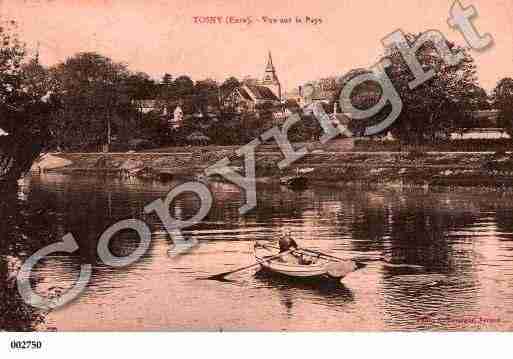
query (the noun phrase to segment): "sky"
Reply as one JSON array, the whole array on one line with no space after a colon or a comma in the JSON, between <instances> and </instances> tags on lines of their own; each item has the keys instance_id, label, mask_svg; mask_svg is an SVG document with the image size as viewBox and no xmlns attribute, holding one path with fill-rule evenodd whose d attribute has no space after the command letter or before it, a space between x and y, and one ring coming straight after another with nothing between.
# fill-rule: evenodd
<instances>
[{"instance_id":1,"label":"sky","mask_svg":"<svg viewBox=\"0 0 513 359\"><path fill-rule=\"evenodd\" d=\"M271 51L278 76L284 89L290 89L308 81L331 75L341 75L353 68L372 66L383 51L381 39L397 29L415 33L431 29L438 29L449 39L465 46L463 36L447 24L452 1L444 0L327 0L305 1L281 0L167 0L0 0L0 19L17 21L21 38L33 53L39 44L41 62L48 66L62 61L78 52L95 51L127 65L132 71L144 71L159 80L166 72L176 77L183 74L190 75L195 80L210 78L221 81L229 76L244 77L261 77L266 63L267 51ZM492 89L500 78L513 75L513 0L461 0L463 6L475 6L479 15L472 21L481 34L490 33L494 39L494 45L481 52L474 51L480 84L487 90ZM223 23L196 23L194 17L221 16ZM265 23L261 18L265 16L271 18L294 18L292 23ZM251 17L252 23L225 23L229 16L244 18ZM322 23L295 23L296 16L304 20L308 17L320 19Z\"/></svg>"}]
</instances>

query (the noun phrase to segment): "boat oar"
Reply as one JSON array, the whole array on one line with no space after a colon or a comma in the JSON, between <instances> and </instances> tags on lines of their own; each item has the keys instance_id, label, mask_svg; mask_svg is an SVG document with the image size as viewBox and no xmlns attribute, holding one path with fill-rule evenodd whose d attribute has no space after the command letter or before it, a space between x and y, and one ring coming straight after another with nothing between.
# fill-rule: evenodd
<instances>
[{"instance_id":1,"label":"boat oar","mask_svg":"<svg viewBox=\"0 0 513 359\"><path fill-rule=\"evenodd\" d=\"M408 268L420 270L424 269L424 267L419 265L407 264L394 264L387 261L384 258L380 257L382 258L378 258L371 260L370 259L364 260L360 259L360 260L356 259L352 260L360 267L365 266L364 262L368 262L373 261L382 262L383 265L388 267L397 268ZM315 253L325 257L340 261L348 261L348 259L345 259L338 257L333 256L316 251L315 250L302 248L303 251Z\"/></svg>"},{"instance_id":2,"label":"boat oar","mask_svg":"<svg viewBox=\"0 0 513 359\"><path fill-rule=\"evenodd\" d=\"M375 261L382 262L386 266L396 268L408 268L421 270L425 268L419 265L407 264L394 264L387 261L383 258L377 258L372 260L366 259L368 260L352 260L360 267L364 262ZM330 258L337 261L348 261L351 259L346 259L326 254L312 249L304 248L298 248L297 251L301 251L313 253L323 257ZM264 244L264 246L277 249L277 247L270 245Z\"/></svg>"},{"instance_id":3,"label":"boat oar","mask_svg":"<svg viewBox=\"0 0 513 359\"><path fill-rule=\"evenodd\" d=\"M217 274L202 278L197 278L199 279L210 280L222 280L227 276L231 274L245 270L259 265L264 262L268 262L269 261L280 257L293 251L297 249L292 249L287 251L286 251L262 260L256 263L246 266L233 270Z\"/></svg>"},{"instance_id":4,"label":"boat oar","mask_svg":"<svg viewBox=\"0 0 513 359\"><path fill-rule=\"evenodd\" d=\"M333 256L320 252L311 249L305 248L297 248L296 251L300 251L313 253L319 256L323 256L324 257L333 259L339 261L348 261L351 259L345 259L338 257ZM271 245L263 244L262 246L271 248L276 249L278 249L279 248Z\"/></svg>"},{"instance_id":5,"label":"boat oar","mask_svg":"<svg viewBox=\"0 0 513 359\"><path fill-rule=\"evenodd\" d=\"M300 248L298 249L302 250L306 252L309 252L322 256L340 261L348 261L351 259L346 259L330 255L317 251L312 249L304 248Z\"/></svg>"}]
</instances>

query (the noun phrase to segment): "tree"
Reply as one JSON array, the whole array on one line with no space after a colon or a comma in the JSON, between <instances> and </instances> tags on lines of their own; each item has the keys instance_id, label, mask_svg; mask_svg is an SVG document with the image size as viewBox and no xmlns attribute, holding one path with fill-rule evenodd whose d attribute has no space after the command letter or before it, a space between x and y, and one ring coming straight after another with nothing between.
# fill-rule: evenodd
<instances>
[{"instance_id":1,"label":"tree","mask_svg":"<svg viewBox=\"0 0 513 359\"><path fill-rule=\"evenodd\" d=\"M379 101L381 94L381 89L378 83L372 82L365 82L355 87L351 94L351 102L354 107L361 109L369 108ZM334 94L330 101L329 108L333 109L335 103L339 112L341 110L339 102L341 91L350 81L358 76L371 73L371 71L363 68L357 68L349 71L336 81ZM378 113L370 118L356 121L352 121L347 125L351 131L356 132L360 130L367 125L374 123L383 117L383 113Z\"/></svg>"},{"instance_id":2,"label":"tree","mask_svg":"<svg viewBox=\"0 0 513 359\"><path fill-rule=\"evenodd\" d=\"M34 58L30 59L28 63L23 64L21 68L21 73L23 85L23 91L27 93L31 96L40 98L46 96L52 90L53 86L51 78L48 69L41 65L37 56Z\"/></svg>"},{"instance_id":3,"label":"tree","mask_svg":"<svg viewBox=\"0 0 513 359\"><path fill-rule=\"evenodd\" d=\"M96 53L89 52L78 54L55 66L51 70L55 85L54 91L58 95L63 107L52 123L52 130L56 137L59 145L62 149L81 150L91 148L98 149L98 145L107 143L109 132L115 133L123 124L121 118L127 115L126 110L130 108L127 84L130 74L124 64L114 62L109 58Z\"/></svg>"},{"instance_id":4,"label":"tree","mask_svg":"<svg viewBox=\"0 0 513 359\"><path fill-rule=\"evenodd\" d=\"M15 23L11 21L0 27L0 128L3 134L0 138L0 183L14 183L24 172L28 171L34 160L49 141L48 122L54 108L49 96L40 97L44 91L35 84L28 83L24 72L25 48L15 33ZM40 68L42 74L44 69Z\"/></svg>"},{"instance_id":5,"label":"tree","mask_svg":"<svg viewBox=\"0 0 513 359\"><path fill-rule=\"evenodd\" d=\"M474 60L467 50L450 42L446 42L447 47L455 54L462 54L462 60L456 65L447 64L436 51L436 39L431 39L424 43L417 52L417 57L424 70L434 69L435 75L414 89L409 89L409 83L413 78L412 73L403 58L399 50L399 46L411 46L420 35L407 34L405 37L408 44L397 44L386 49L385 55L391 61L391 65L386 70L403 103L402 112L391 127L392 134L403 142L414 143L435 142L439 137L448 138L457 123L461 124L472 119L472 110L469 106L469 94L477 85L476 73Z\"/></svg>"},{"instance_id":6,"label":"tree","mask_svg":"<svg viewBox=\"0 0 513 359\"><path fill-rule=\"evenodd\" d=\"M416 55L424 70L433 69L435 73L433 77L413 89L409 89L409 82L413 80L413 75L399 50L403 46L412 47L419 35L405 34L406 43L396 44L385 49L384 58L390 61L391 65L386 68L386 72L401 99L403 107L399 116L389 129L396 138L408 143L422 143L427 141L434 142L438 138L448 138L454 128L467 124L472 120L472 111L486 103L486 93L481 92L477 83L474 59L470 55L465 49L450 42L446 42L447 47L454 53L459 53L463 55L463 59L456 65L448 65L436 51L437 39L432 38L427 41L417 50ZM357 86L351 96L353 106L362 109L370 108L379 101L382 90L376 82L364 82ZM365 127L382 121L391 112L391 106L387 105L380 112L368 119L350 122L350 129ZM358 68L350 71L339 80L339 90L335 92L336 96L332 101L338 101L340 90L352 79L362 74L368 73L370 70Z\"/></svg>"},{"instance_id":7,"label":"tree","mask_svg":"<svg viewBox=\"0 0 513 359\"><path fill-rule=\"evenodd\" d=\"M165 73L162 79L162 83L163 85L168 86L172 84L173 83L173 79L171 74L167 73Z\"/></svg>"},{"instance_id":8,"label":"tree","mask_svg":"<svg viewBox=\"0 0 513 359\"><path fill-rule=\"evenodd\" d=\"M211 79L204 79L206 80L197 81L194 87L194 107L206 114L209 105L217 108L219 107L219 103L218 99L219 95L219 87L216 81Z\"/></svg>"},{"instance_id":9,"label":"tree","mask_svg":"<svg viewBox=\"0 0 513 359\"><path fill-rule=\"evenodd\" d=\"M468 129L484 127L493 127L492 121L484 121L476 116L471 115L477 111L490 110L491 106L489 97L484 89L476 84L474 85L470 85L466 94L462 99L462 104L465 108L468 115L460 116L456 116L453 121L454 129L462 135Z\"/></svg>"},{"instance_id":10,"label":"tree","mask_svg":"<svg viewBox=\"0 0 513 359\"><path fill-rule=\"evenodd\" d=\"M238 79L234 77L228 77L223 83L220 87L221 93L221 97L224 97L228 95L235 89L240 86L240 83Z\"/></svg>"},{"instance_id":11,"label":"tree","mask_svg":"<svg viewBox=\"0 0 513 359\"><path fill-rule=\"evenodd\" d=\"M194 89L194 83L189 76L183 75L178 77L170 84L163 84L161 90L162 105L168 109L171 112L174 107L179 103L180 103L185 113L191 113L194 109L193 101Z\"/></svg>"},{"instance_id":12,"label":"tree","mask_svg":"<svg viewBox=\"0 0 513 359\"><path fill-rule=\"evenodd\" d=\"M45 246L60 240L57 236L59 232L56 227L58 222L55 212L44 210L48 203L39 204L35 201L23 201L18 198L17 191L2 191L2 201L0 201L0 245L0 314L0 331L29 331L40 330L44 328L45 314L40 310L27 304L19 293L16 283L16 276L21 265L30 253L34 253ZM36 286L41 280L32 276L30 280L32 286Z\"/></svg>"},{"instance_id":13,"label":"tree","mask_svg":"<svg viewBox=\"0 0 513 359\"><path fill-rule=\"evenodd\" d=\"M153 79L151 79L149 75L143 72L138 72L133 74L129 75L126 81L126 86L129 96L131 100L144 99L154 99L158 94L158 89L157 85Z\"/></svg>"},{"instance_id":14,"label":"tree","mask_svg":"<svg viewBox=\"0 0 513 359\"><path fill-rule=\"evenodd\" d=\"M157 95L158 101L158 105L160 114L164 114L167 108L169 110L175 106L178 102L176 87L171 74L165 73L158 87L159 89ZM170 115L170 113L167 114Z\"/></svg>"},{"instance_id":15,"label":"tree","mask_svg":"<svg viewBox=\"0 0 513 359\"><path fill-rule=\"evenodd\" d=\"M467 100L468 104L472 111L476 111L489 110L491 109L490 98L484 89L476 84L473 86L469 86L469 90L468 95L465 99Z\"/></svg>"},{"instance_id":16,"label":"tree","mask_svg":"<svg viewBox=\"0 0 513 359\"><path fill-rule=\"evenodd\" d=\"M500 80L493 91L492 97L495 108L499 110L498 121L500 127L503 127L508 134L513 137L513 78L507 77Z\"/></svg>"},{"instance_id":17,"label":"tree","mask_svg":"<svg viewBox=\"0 0 513 359\"><path fill-rule=\"evenodd\" d=\"M182 97L188 96L192 95L194 87L194 83L191 79L191 78L185 75L184 75L177 77L174 82L174 86L175 86L177 92L177 96Z\"/></svg>"}]
</instances>

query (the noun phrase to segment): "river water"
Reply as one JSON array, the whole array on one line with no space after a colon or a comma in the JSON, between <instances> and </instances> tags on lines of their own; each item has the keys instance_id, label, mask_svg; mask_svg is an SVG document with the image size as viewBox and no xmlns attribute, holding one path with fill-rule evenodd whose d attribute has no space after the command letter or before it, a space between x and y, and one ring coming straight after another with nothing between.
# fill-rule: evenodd
<instances>
[{"instance_id":1,"label":"river water","mask_svg":"<svg viewBox=\"0 0 513 359\"><path fill-rule=\"evenodd\" d=\"M19 200L41 209L46 219L47 234L56 240L69 231L74 234L80 249L72 254L54 254L40 263L35 270L36 290L41 293L69 287L77 277L81 262L93 264L92 278L86 291L74 302L63 308L45 314L42 330L174 330L512 330L513 324L513 194L473 189L468 190L385 188L371 189L315 187L299 193L277 185L261 185L258 189L258 207L242 217L237 211L243 202L242 192L234 184L212 183L214 203L209 215L200 223L182 232L199 240L199 245L186 255L172 256L173 243L156 215L143 214L143 207L158 198L162 198L175 183L165 184L96 177L71 177L64 175L48 174L29 179L20 189ZM252 246L255 240L269 241L289 230L299 244L341 257L364 261L368 265L349 275L339 283L294 283L284 279L258 274L251 270L232 275L227 282L196 279L253 263ZM137 262L127 267L113 268L102 263L95 252L101 232L119 219L140 218L152 228L152 243L148 252ZM188 218L198 210L199 200L191 194L177 197L171 208L174 216ZM111 241L111 250L118 255L128 255L139 243L133 232L122 232ZM401 264L418 265L422 268L405 267Z\"/></svg>"}]
</instances>

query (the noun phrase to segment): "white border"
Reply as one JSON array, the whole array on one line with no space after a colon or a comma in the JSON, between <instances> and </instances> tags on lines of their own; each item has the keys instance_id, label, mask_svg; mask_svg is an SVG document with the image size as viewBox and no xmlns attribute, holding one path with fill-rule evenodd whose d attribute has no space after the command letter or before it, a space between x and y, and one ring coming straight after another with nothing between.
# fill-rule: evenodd
<instances>
[{"instance_id":1,"label":"white border","mask_svg":"<svg viewBox=\"0 0 513 359\"><path fill-rule=\"evenodd\" d=\"M368 358L406 358L410 359L435 358L471 358L496 357L509 351L513 337L511 333L340 333L334 332L326 333L312 332L290 333L255 333L241 332L219 333L197 333L138 332L122 333L88 332L84 333L0 333L0 358L20 358L44 357L73 359L84 358L91 359L93 354L100 358L196 358L251 359L276 358L297 359L301 358L318 359L349 358L353 359ZM42 340L42 350L10 350L10 340Z\"/></svg>"}]
</instances>

